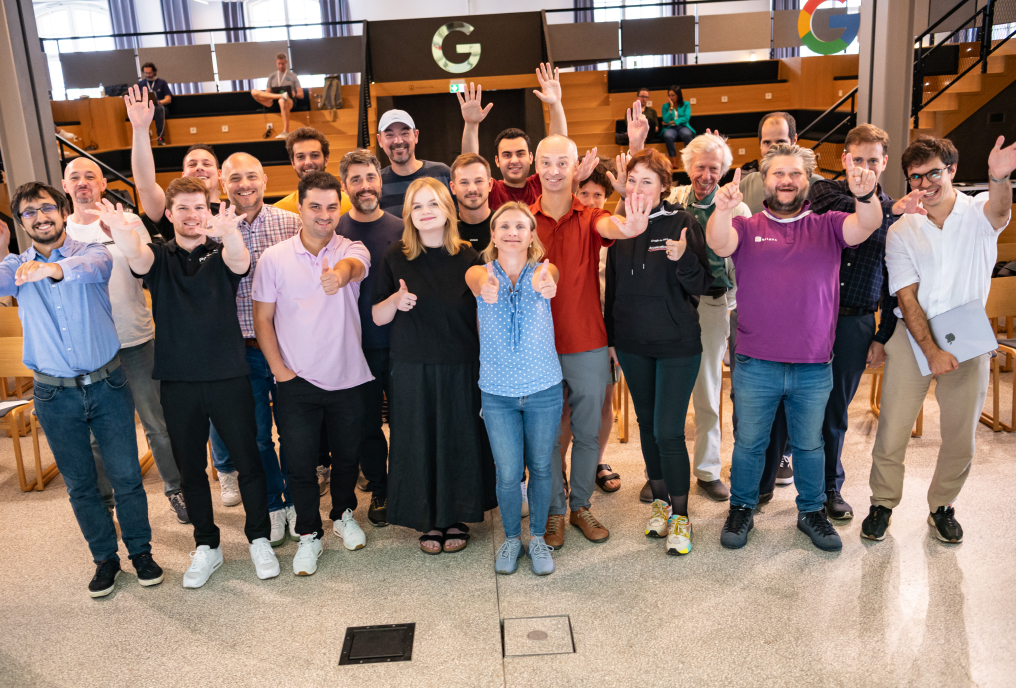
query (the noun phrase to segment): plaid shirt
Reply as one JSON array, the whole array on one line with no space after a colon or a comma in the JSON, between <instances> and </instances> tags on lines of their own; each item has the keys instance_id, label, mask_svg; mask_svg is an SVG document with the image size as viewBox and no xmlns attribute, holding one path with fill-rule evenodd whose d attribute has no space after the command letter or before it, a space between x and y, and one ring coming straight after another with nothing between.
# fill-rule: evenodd
<instances>
[{"instance_id":1,"label":"plaid shirt","mask_svg":"<svg viewBox=\"0 0 1016 688\"><path fill-rule=\"evenodd\" d=\"M242 333L244 338L254 338L252 290L252 285L258 258L270 247L288 239L300 232L302 228L301 218L293 213L265 204L252 224L244 219L237 225L245 245L251 253L251 263L250 270L240 283L236 298L238 316Z\"/></svg>"},{"instance_id":2,"label":"plaid shirt","mask_svg":"<svg viewBox=\"0 0 1016 688\"><path fill-rule=\"evenodd\" d=\"M881 301L880 323L873 340L885 344L894 332L897 319L893 311L896 306L896 298L889 295L887 270L885 264L885 247L888 228L898 219L890 212L894 201L884 193L879 185L876 192L883 211L883 221L880 227L865 241L855 248L847 248L842 251L840 270L840 306L873 311L878 310ZM823 180L813 184L809 193L812 211L819 214L831 211L856 212L855 201L846 181Z\"/></svg>"}]
</instances>

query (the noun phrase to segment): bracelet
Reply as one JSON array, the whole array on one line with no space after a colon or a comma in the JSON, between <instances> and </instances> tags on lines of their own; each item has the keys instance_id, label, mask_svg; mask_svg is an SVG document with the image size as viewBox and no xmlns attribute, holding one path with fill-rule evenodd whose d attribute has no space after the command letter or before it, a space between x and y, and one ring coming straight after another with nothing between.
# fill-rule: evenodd
<instances>
[{"instance_id":1,"label":"bracelet","mask_svg":"<svg viewBox=\"0 0 1016 688\"><path fill-rule=\"evenodd\" d=\"M997 178L993 177L989 169L988 176L991 182L1000 183L1009 182L1010 180L1009 175L1001 178Z\"/></svg>"},{"instance_id":2,"label":"bracelet","mask_svg":"<svg viewBox=\"0 0 1016 688\"><path fill-rule=\"evenodd\" d=\"M858 202L867 203L872 198L875 193L876 189L874 187L870 192L863 196L855 196L855 198Z\"/></svg>"}]
</instances>

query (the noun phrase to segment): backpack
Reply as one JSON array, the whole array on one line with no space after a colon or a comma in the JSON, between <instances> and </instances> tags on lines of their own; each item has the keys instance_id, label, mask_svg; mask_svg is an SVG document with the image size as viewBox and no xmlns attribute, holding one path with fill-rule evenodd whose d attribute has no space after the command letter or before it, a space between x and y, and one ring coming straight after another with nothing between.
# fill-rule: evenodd
<instances>
[{"instance_id":1,"label":"backpack","mask_svg":"<svg viewBox=\"0 0 1016 688\"><path fill-rule=\"evenodd\" d=\"M329 111L329 120L334 122L337 118L337 110L343 107L342 87L339 75L325 76L323 97L320 105L320 109Z\"/></svg>"}]
</instances>

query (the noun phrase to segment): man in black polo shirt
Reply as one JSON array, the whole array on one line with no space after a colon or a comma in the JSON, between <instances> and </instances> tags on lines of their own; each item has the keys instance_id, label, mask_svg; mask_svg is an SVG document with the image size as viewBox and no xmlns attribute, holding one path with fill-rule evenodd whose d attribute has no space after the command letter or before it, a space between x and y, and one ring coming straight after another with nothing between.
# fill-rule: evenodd
<instances>
[{"instance_id":1,"label":"man in black polo shirt","mask_svg":"<svg viewBox=\"0 0 1016 688\"><path fill-rule=\"evenodd\" d=\"M138 220L131 223L107 203L102 219L110 227L114 241L126 257L134 275L145 279L151 290L157 333L153 377L161 381L161 398L173 452L181 472L181 485L195 531L196 550L182 580L185 588L200 588L223 562L218 533L214 520L206 469L207 426L213 421L239 471L239 487L246 515L245 530L258 577L262 579L279 576L279 563L271 549L266 480L256 441L257 429L244 341L237 317L235 297L240 281L250 271L251 259L237 228L238 220L231 206L215 217L208 217L208 188L197 179L182 178L171 181L166 193L167 216L174 224L175 238L166 244L142 244L135 229Z\"/></svg>"},{"instance_id":2,"label":"man in black polo shirt","mask_svg":"<svg viewBox=\"0 0 1016 688\"><path fill-rule=\"evenodd\" d=\"M483 251L490 244L490 218L492 213L489 204L489 196L493 183L489 163L477 153L463 153L456 158L451 167L451 177L450 188L458 203L458 231L461 238L469 242L477 252Z\"/></svg>"}]
</instances>

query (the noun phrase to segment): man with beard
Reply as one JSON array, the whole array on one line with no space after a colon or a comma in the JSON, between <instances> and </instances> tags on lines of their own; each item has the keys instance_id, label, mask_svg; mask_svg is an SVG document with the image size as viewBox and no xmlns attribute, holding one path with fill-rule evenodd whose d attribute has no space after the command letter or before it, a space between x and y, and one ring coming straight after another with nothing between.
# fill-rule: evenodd
<instances>
[{"instance_id":1,"label":"man with beard","mask_svg":"<svg viewBox=\"0 0 1016 688\"><path fill-rule=\"evenodd\" d=\"M489 163L481 156L475 153L464 153L456 158L451 167L451 190L458 203L458 229L460 238L469 242L474 250L481 253L490 243L490 217L492 212L487 203L493 182L491 178Z\"/></svg>"},{"instance_id":2,"label":"man with beard","mask_svg":"<svg viewBox=\"0 0 1016 688\"><path fill-rule=\"evenodd\" d=\"M325 171L329 162L330 146L328 139L319 131L311 127L300 127L288 135L286 139L286 149L292 166L301 181L307 174L316 171ZM273 205L277 208L299 214L298 201L298 190L293 192ZM341 213L346 214L352 205L344 194L341 200Z\"/></svg>"},{"instance_id":3,"label":"man with beard","mask_svg":"<svg viewBox=\"0 0 1016 688\"><path fill-rule=\"evenodd\" d=\"M450 180L450 168L443 163L416 159L415 149L419 139L419 132L412 118L407 112L400 110L389 110L382 115L378 124L377 140L392 164L380 171L384 189L380 201L380 209L402 218L405 193L414 180L424 177L433 177L448 185Z\"/></svg>"},{"instance_id":4,"label":"man with beard","mask_svg":"<svg viewBox=\"0 0 1016 688\"><path fill-rule=\"evenodd\" d=\"M741 199L739 169L731 182L716 193L714 210L707 224L707 243L718 256L733 258L739 289L737 362L732 381L738 392L738 425L732 457L730 510L721 534L721 544L728 548L743 548L753 524L753 511L759 500L759 481L774 416L781 400L786 403L797 470L798 526L820 550L839 550L843 544L824 511L824 456L822 446L822 422L832 383L831 358L839 298L839 266L842 249L859 245L881 226L882 210L875 197L875 174L846 160L849 189L855 199L855 214L833 211L820 215L812 214L806 200L815 163L814 152L795 145L776 144L761 159L760 172L765 183L765 205L762 212L749 218L732 216Z\"/></svg>"},{"instance_id":5,"label":"man with beard","mask_svg":"<svg viewBox=\"0 0 1016 688\"><path fill-rule=\"evenodd\" d=\"M114 489L121 535L142 586L156 585L164 579L162 569L152 560L147 500L138 461L133 398L118 354L119 346L107 286L114 264L108 249L100 244L78 242L66 235L64 226L71 207L65 194L43 183L31 182L17 188L11 199L12 214L34 243L22 254L9 254L0 264L0 296L16 296L23 327L23 362L34 371L34 407L67 488L74 514L97 568L88 588L92 598L110 594L121 570L113 517L101 499L89 437L95 435L103 455L107 474Z\"/></svg>"},{"instance_id":6,"label":"man with beard","mask_svg":"<svg viewBox=\"0 0 1016 688\"><path fill-rule=\"evenodd\" d=\"M267 482L272 547L285 543L287 523L290 537L296 541L296 514L289 488L284 448L285 438L280 437L280 448L277 455L272 433L273 411L271 401L276 395L276 382L257 340L253 323L252 281L257 261L266 249L299 233L302 225L298 215L263 203L267 177L260 162L248 153L235 153L223 162L221 174L227 196L240 218L238 230L251 256L251 271L240 282L235 299L241 330L246 346L246 360L250 370L250 381L254 393L257 424L257 442Z\"/></svg>"},{"instance_id":7,"label":"man with beard","mask_svg":"<svg viewBox=\"0 0 1016 688\"><path fill-rule=\"evenodd\" d=\"M107 184L97 163L80 156L69 163L64 172L63 187L73 200L73 213L66 219L66 232L73 240L106 245L112 257L113 265L108 287L113 319L120 345L119 357L131 388L137 412L145 431L157 469L164 482L164 492L179 522L185 525L189 520L181 491L179 470L174 459L161 404L159 382L151 377L154 364L154 322L143 292L141 280L133 276L121 251L114 245L109 229L99 220L100 202ZM112 508L114 501L113 489L106 475L98 442L93 434L91 440L100 491L106 504ZM137 229L143 243L150 243L148 232L143 225ZM128 213L129 219L138 219L136 215Z\"/></svg>"},{"instance_id":8,"label":"man with beard","mask_svg":"<svg viewBox=\"0 0 1016 688\"><path fill-rule=\"evenodd\" d=\"M372 496L367 516L370 523L377 527L387 526L388 444L382 429L384 400L391 397L390 353L390 324L379 326L374 323L372 315L372 302L374 271L369 271L361 282L357 300L361 326L361 347L374 380L366 382L364 423L359 455L360 466ZM340 180L352 204L351 210L339 219L336 233L351 240L363 243L369 252L371 264L380 265L389 247L401 239L405 222L379 207L382 185L381 167L377 158L368 149L358 149L345 154L340 163Z\"/></svg>"}]
</instances>

